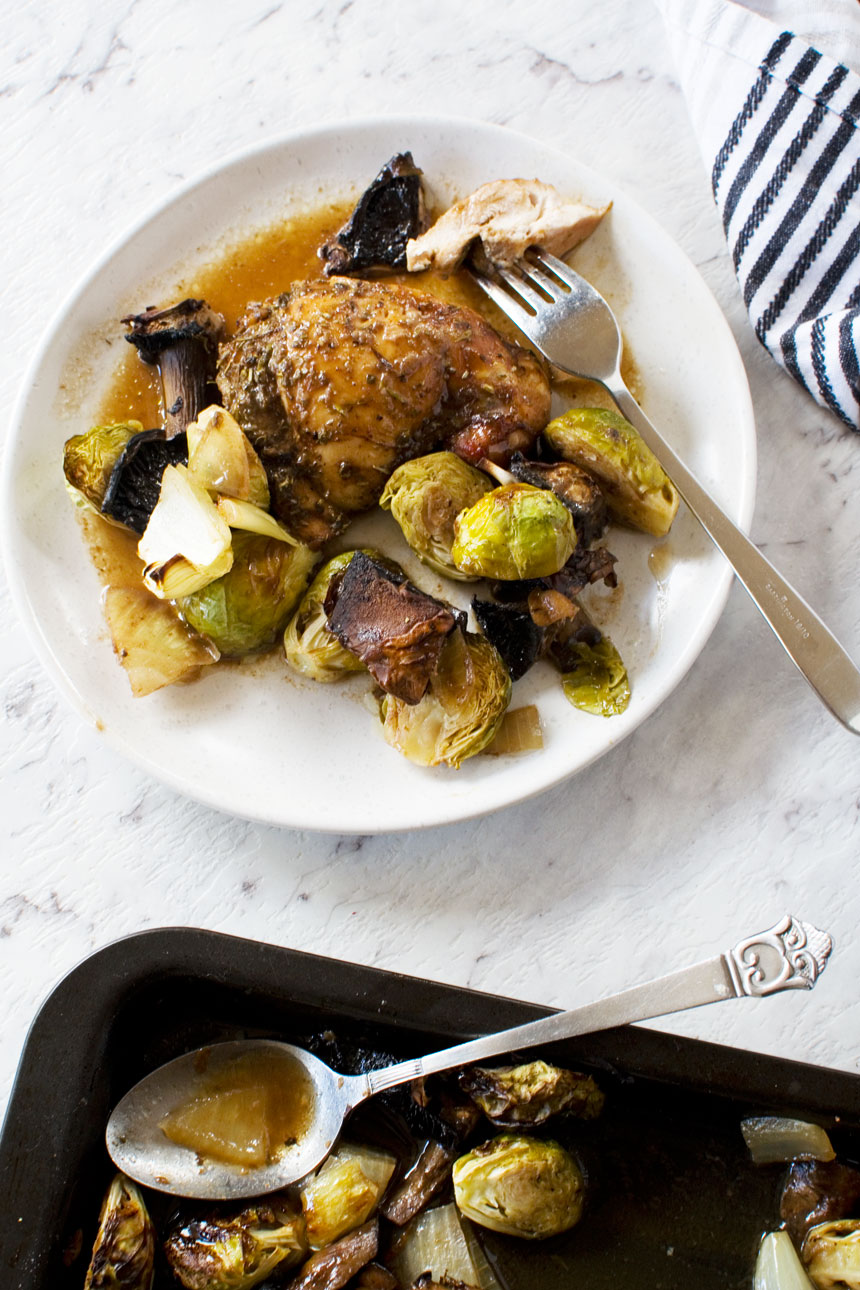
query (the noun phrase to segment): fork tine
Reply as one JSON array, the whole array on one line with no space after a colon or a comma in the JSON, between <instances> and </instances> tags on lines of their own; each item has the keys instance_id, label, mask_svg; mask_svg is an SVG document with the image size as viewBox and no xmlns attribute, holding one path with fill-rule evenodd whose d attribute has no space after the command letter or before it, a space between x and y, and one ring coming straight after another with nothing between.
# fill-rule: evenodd
<instances>
[{"instance_id":1,"label":"fork tine","mask_svg":"<svg viewBox=\"0 0 860 1290\"><path fill-rule=\"evenodd\" d=\"M520 301L493 280L470 266L469 271L480 287L515 324L525 331L534 319L534 315L524 308ZM516 289L516 280L511 284Z\"/></svg>"},{"instance_id":2,"label":"fork tine","mask_svg":"<svg viewBox=\"0 0 860 1290\"><path fill-rule=\"evenodd\" d=\"M540 275L541 269L546 274L553 274L552 283L556 286L555 280L559 281L570 289L574 289L582 280L579 275L562 260L555 256L536 247L532 247L527 252L529 268L535 273L536 280L543 284L543 279Z\"/></svg>"},{"instance_id":3,"label":"fork tine","mask_svg":"<svg viewBox=\"0 0 860 1290\"><path fill-rule=\"evenodd\" d=\"M509 287L525 300L537 314L550 305L558 293L557 287L553 294L548 291L544 294L534 288L534 281L541 285L537 278L531 279L529 273L529 266L523 262L517 262L513 270L500 265L495 267L497 274ZM548 301L547 295L552 296Z\"/></svg>"}]
</instances>

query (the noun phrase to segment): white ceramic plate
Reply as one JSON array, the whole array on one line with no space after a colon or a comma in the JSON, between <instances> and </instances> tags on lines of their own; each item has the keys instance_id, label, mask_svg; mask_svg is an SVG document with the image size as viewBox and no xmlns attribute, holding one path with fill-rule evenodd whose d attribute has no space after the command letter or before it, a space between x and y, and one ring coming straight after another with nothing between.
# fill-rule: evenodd
<instances>
[{"instance_id":1,"label":"white ceramic plate","mask_svg":"<svg viewBox=\"0 0 860 1290\"><path fill-rule=\"evenodd\" d=\"M189 268L219 246L286 213L359 192L394 151L411 149L440 204L498 177L538 177L595 204L614 202L610 216L571 261L610 298L640 371L645 409L734 519L748 526L754 498L755 444L752 410L743 366L724 318L696 271L667 234L638 206L595 173L544 144L497 127L448 119L413 118L360 122L295 134L237 157L183 189L124 237L91 272L52 325L29 374L12 428L5 478L5 544L12 591L44 664L60 687L113 746L158 778L191 797L238 815L282 825L342 833L408 829L462 820L526 798L569 776L612 748L645 719L677 685L703 647L726 601L731 573L683 508L662 555L648 562L655 542L641 535L613 530L607 542L619 558L622 593L589 595L594 617L607 628L628 666L633 695L627 713L609 720L577 712L563 698L556 674L541 664L515 686L515 705L537 702L544 728L544 750L523 757L474 757L458 771L416 768L388 746L362 700L365 678L327 686L295 678L280 660L209 671L199 682L135 700L115 659L101 615L99 586L65 492L61 466L62 442L88 426L116 356L117 319L153 300L167 300ZM357 539L382 522L388 548L416 573L388 515L355 526ZM417 579L431 593L441 585L417 565Z\"/></svg>"}]
</instances>

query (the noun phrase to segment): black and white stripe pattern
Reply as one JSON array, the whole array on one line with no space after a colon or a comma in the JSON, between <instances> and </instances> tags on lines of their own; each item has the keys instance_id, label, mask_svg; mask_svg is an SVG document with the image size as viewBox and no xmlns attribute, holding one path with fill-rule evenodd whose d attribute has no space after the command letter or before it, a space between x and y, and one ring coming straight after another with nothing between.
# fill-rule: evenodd
<instances>
[{"instance_id":1,"label":"black and white stripe pattern","mask_svg":"<svg viewBox=\"0 0 860 1290\"><path fill-rule=\"evenodd\" d=\"M713 163L711 182L733 260L755 333L771 354L822 404L855 429L860 429L860 132L860 76L785 30L773 41Z\"/></svg>"}]
</instances>

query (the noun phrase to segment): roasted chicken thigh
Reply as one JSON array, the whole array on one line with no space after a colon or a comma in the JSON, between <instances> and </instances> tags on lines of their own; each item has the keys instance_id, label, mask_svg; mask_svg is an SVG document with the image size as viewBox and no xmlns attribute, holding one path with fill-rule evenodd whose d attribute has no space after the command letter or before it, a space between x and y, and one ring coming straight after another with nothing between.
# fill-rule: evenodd
<instances>
[{"instance_id":1,"label":"roasted chicken thigh","mask_svg":"<svg viewBox=\"0 0 860 1290\"><path fill-rule=\"evenodd\" d=\"M404 461L444 444L474 463L486 455L503 464L515 450L527 450L549 418L550 386L542 363L530 352L508 343L475 312L400 285L338 278L300 282L274 300L249 305L233 337L219 348L218 383L225 404L251 439L269 474L273 510L297 538L316 547L341 530L353 516L375 505L391 472Z\"/></svg>"}]
</instances>

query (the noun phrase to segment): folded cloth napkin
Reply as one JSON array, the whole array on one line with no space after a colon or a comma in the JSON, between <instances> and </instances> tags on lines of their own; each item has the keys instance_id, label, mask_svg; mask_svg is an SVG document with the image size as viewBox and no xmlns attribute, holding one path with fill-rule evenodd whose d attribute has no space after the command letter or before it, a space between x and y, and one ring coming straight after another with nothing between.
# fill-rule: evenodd
<instances>
[{"instance_id":1,"label":"folded cloth napkin","mask_svg":"<svg viewBox=\"0 0 860 1290\"><path fill-rule=\"evenodd\" d=\"M757 336L775 359L821 404L855 429L860 429L860 77L852 67L860 67L860 5L857 0L748 0L760 13L730 0L655 0L663 15L691 117L705 160L742 293Z\"/></svg>"}]
</instances>

